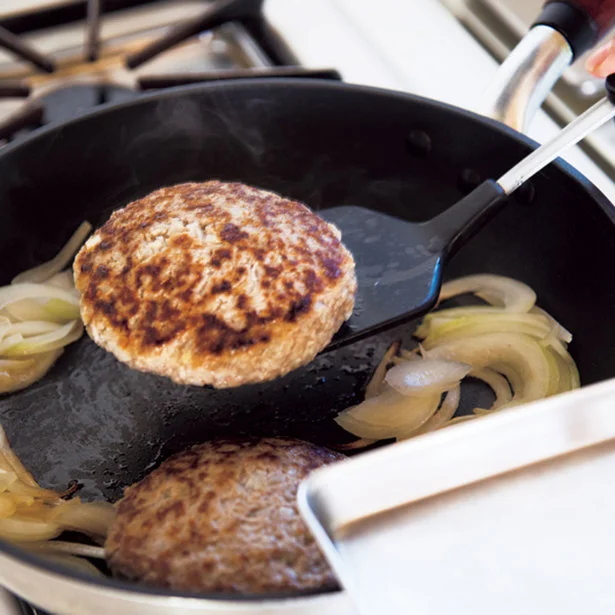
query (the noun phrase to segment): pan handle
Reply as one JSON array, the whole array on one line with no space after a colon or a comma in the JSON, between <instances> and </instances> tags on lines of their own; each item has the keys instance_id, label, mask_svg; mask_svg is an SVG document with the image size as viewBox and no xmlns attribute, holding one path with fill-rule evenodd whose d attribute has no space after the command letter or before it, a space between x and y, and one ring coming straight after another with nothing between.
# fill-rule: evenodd
<instances>
[{"instance_id":1,"label":"pan handle","mask_svg":"<svg viewBox=\"0 0 615 615\"><path fill-rule=\"evenodd\" d=\"M615 22L615 0L554 0L546 3L530 30L501 65L484 97L481 110L483 114L498 120L520 131L524 130L558 79L574 59L592 47L609 29Z\"/></svg>"},{"instance_id":2,"label":"pan handle","mask_svg":"<svg viewBox=\"0 0 615 615\"><path fill-rule=\"evenodd\" d=\"M608 32L615 22L615 0L551 0L544 5L541 13L535 21L533 26L542 25L549 26L563 35L572 49L575 58L591 48L602 36Z\"/></svg>"}]
</instances>

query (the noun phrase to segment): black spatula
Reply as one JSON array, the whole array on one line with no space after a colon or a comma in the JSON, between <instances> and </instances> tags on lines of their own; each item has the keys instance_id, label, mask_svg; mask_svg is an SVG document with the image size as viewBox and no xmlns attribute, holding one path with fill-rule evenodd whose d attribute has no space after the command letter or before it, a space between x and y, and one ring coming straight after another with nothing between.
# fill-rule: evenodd
<instances>
[{"instance_id":1,"label":"black spatula","mask_svg":"<svg viewBox=\"0 0 615 615\"><path fill-rule=\"evenodd\" d=\"M610 75L606 82L608 97L601 100L572 122L553 139L530 154L499 179L485 181L465 197L440 215L424 223L412 223L357 206L341 206L323 211L321 216L341 229L343 242L354 256L357 265L358 291L354 313L333 339L327 349L336 348L419 316L432 308L436 303L441 285L443 267L448 257L475 233L505 204L508 196L567 149L615 115L615 75Z\"/></svg>"}]
</instances>

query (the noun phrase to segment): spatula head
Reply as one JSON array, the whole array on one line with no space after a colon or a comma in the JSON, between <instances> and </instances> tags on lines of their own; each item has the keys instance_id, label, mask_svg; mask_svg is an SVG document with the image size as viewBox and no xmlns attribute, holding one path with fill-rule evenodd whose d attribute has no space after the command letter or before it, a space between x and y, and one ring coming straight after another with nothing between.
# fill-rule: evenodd
<instances>
[{"instance_id":1,"label":"spatula head","mask_svg":"<svg viewBox=\"0 0 615 615\"><path fill-rule=\"evenodd\" d=\"M349 320L336 335L327 349L333 349L409 320L431 309L437 300L441 281L442 253L429 248L430 237L425 225L412 223L358 206L341 206L319 212L323 218L337 226L342 231L342 241L354 256L358 281L358 289L354 312Z\"/></svg>"}]
</instances>

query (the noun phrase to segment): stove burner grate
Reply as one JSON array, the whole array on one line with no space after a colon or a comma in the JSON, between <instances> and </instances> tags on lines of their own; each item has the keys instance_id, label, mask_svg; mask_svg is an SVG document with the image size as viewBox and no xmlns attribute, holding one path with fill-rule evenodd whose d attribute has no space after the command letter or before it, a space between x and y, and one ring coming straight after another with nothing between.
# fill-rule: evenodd
<instances>
[{"instance_id":1,"label":"stove burner grate","mask_svg":"<svg viewBox=\"0 0 615 615\"><path fill-rule=\"evenodd\" d=\"M233 70L218 70L205 73L160 74L136 78L136 91L126 86L110 84L71 83L40 93L31 89L28 81L0 80L0 98L27 98L22 106L10 116L0 122L0 141L9 141L19 137L27 131L49 122L61 121L75 117L100 104L125 101L138 96L141 91L186 84L228 79L274 77L303 77L341 80L339 73L331 69L307 69L297 66L294 58L288 49L269 27L262 14L263 0L217 0L208 4L201 15L170 28L165 35L151 42L141 49L124 56L123 63L127 69L132 70L192 38L232 21L241 24L256 41L274 66L268 68ZM101 21L107 11L115 11L124 6L143 4L142 0L87 0L81 5L82 13L70 13L73 20L86 18L83 55L85 63L93 63L99 61L101 45L100 37ZM18 33L25 31L24 22L14 19L9 23L15 31L11 32L4 22L0 23L0 46L42 71L53 73L58 69L55 60L43 54L19 37ZM41 26L35 19L34 25Z\"/></svg>"}]
</instances>

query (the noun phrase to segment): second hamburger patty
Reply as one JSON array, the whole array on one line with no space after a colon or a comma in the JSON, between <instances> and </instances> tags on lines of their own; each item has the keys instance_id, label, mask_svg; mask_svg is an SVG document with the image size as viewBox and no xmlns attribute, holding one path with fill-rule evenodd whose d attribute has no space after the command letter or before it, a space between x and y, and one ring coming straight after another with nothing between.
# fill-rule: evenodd
<instances>
[{"instance_id":1,"label":"second hamburger patty","mask_svg":"<svg viewBox=\"0 0 615 615\"><path fill-rule=\"evenodd\" d=\"M75 283L81 294L81 314L89 334L97 343L134 368L165 375L180 383L229 387L273 379L311 361L352 313L357 285L353 258L340 241L340 232L301 204L273 193L240 184L212 181L204 183L188 183L160 189L120 210L84 244L74 263Z\"/></svg>"},{"instance_id":2,"label":"second hamburger patty","mask_svg":"<svg viewBox=\"0 0 615 615\"><path fill-rule=\"evenodd\" d=\"M118 506L116 518L110 530L105 547L108 563L117 576L180 590L258 593L335 587L334 576L299 514L296 503L298 485L314 469L345 458L339 454L303 441L285 438L266 438L259 440L221 440L204 443L171 457L139 483L127 489Z\"/></svg>"}]
</instances>

